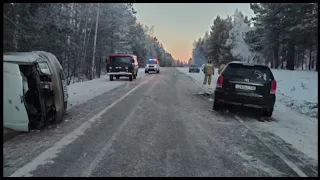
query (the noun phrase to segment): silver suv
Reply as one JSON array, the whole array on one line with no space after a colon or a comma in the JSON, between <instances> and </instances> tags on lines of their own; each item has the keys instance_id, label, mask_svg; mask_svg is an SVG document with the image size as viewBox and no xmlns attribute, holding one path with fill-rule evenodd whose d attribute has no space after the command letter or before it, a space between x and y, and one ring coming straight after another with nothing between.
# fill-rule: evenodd
<instances>
[{"instance_id":1,"label":"silver suv","mask_svg":"<svg viewBox=\"0 0 320 180\"><path fill-rule=\"evenodd\" d=\"M145 73L149 73L151 71L155 71L153 72L159 73L160 71L159 61L157 59L153 58L154 59L149 59L146 65L145 69Z\"/></svg>"}]
</instances>

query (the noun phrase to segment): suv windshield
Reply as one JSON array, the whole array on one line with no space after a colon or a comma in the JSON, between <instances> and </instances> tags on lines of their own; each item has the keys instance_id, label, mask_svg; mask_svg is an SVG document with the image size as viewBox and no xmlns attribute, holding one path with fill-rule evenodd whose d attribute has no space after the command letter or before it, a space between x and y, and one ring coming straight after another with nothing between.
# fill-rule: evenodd
<instances>
[{"instance_id":1,"label":"suv windshield","mask_svg":"<svg viewBox=\"0 0 320 180\"><path fill-rule=\"evenodd\" d=\"M127 63L131 63L131 57L129 56L111 56L110 59L110 64L115 63L120 63L118 62Z\"/></svg>"},{"instance_id":2,"label":"suv windshield","mask_svg":"<svg viewBox=\"0 0 320 180\"><path fill-rule=\"evenodd\" d=\"M273 76L269 68L264 66L258 66L254 65L250 66L251 65L235 64L229 64L223 72L223 75L226 76L236 76L251 79L249 80L262 81L268 81L273 80Z\"/></svg>"}]
</instances>

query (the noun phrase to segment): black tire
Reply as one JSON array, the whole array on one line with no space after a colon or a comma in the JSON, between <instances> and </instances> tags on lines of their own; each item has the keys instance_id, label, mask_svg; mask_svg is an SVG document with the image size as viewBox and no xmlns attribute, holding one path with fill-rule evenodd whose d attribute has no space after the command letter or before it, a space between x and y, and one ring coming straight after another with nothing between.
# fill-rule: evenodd
<instances>
[{"instance_id":1,"label":"black tire","mask_svg":"<svg viewBox=\"0 0 320 180\"><path fill-rule=\"evenodd\" d=\"M264 117L271 118L271 117L273 113L273 111L263 111L262 116Z\"/></svg>"},{"instance_id":2,"label":"black tire","mask_svg":"<svg viewBox=\"0 0 320 180\"><path fill-rule=\"evenodd\" d=\"M121 76L116 76L116 79L119 79L120 77Z\"/></svg>"},{"instance_id":3,"label":"black tire","mask_svg":"<svg viewBox=\"0 0 320 180\"><path fill-rule=\"evenodd\" d=\"M110 81L113 81L113 75L110 75L109 77Z\"/></svg>"},{"instance_id":4,"label":"black tire","mask_svg":"<svg viewBox=\"0 0 320 180\"><path fill-rule=\"evenodd\" d=\"M129 75L129 81L132 81L133 79L133 75Z\"/></svg>"},{"instance_id":5,"label":"black tire","mask_svg":"<svg viewBox=\"0 0 320 180\"><path fill-rule=\"evenodd\" d=\"M160 73L160 70L158 70L157 73Z\"/></svg>"},{"instance_id":6,"label":"black tire","mask_svg":"<svg viewBox=\"0 0 320 180\"><path fill-rule=\"evenodd\" d=\"M218 111L222 109L222 107L221 103L219 103L215 98L213 106L213 110Z\"/></svg>"},{"instance_id":7,"label":"black tire","mask_svg":"<svg viewBox=\"0 0 320 180\"><path fill-rule=\"evenodd\" d=\"M133 75L133 79L136 79L136 75Z\"/></svg>"},{"instance_id":8,"label":"black tire","mask_svg":"<svg viewBox=\"0 0 320 180\"><path fill-rule=\"evenodd\" d=\"M147 69L145 72L146 73L148 73Z\"/></svg>"},{"instance_id":9,"label":"black tire","mask_svg":"<svg viewBox=\"0 0 320 180\"><path fill-rule=\"evenodd\" d=\"M189 72L190 73L191 73L190 69Z\"/></svg>"}]
</instances>

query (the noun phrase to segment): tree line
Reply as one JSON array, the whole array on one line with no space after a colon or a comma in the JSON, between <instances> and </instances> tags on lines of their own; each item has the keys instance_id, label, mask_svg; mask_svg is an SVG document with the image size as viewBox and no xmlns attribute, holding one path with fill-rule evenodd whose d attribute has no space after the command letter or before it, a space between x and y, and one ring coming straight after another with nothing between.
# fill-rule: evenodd
<instances>
[{"instance_id":1,"label":"tree line","mask_svg":"<svg viewBox=\"0 0 320 180\"><path fill-rule=\"evenodd\" d=\"M210 32L206 32L205 35L194 42L193 55L198 49L208 61L208 58L218 65L235 60L269 65L272 68L278 68L291 70L300 69L318 70L318 3L251 3L250 6L256 16L250 19L241 12L236 10L233 16L229 16L225 18L218 16L214 19Z\"/></svg>"},{"instance_id":2,"label":"tree line","mask_svg":"<svg viewBox=\"0 0 320 180\"><path fill-rule=\"evenodd\" d=\"M64 69L67 79L68 84L98 77L105 71L106 58L111 54L119 52L130 52L138 57L139 63L142 67L151 56L157 58L162 66L171 66L174 60L171 54L165 50L163 46L150 32L152 28L150 28L138 22L136 18L137 11L133 8L133 3L4 3L4 10L3 14L4 18L3 47L4 52L12 51L17 52L24 52L38 50L50 52L56 56Z\"/></svg>"}]
</instances>

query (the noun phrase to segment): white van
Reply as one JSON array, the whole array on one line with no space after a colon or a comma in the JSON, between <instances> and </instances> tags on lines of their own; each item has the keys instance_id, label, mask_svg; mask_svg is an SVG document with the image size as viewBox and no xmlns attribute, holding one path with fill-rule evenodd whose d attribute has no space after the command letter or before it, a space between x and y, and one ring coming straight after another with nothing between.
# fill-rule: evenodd
<instances>
[{"instance_id":1,"label":"white van","mask_svg":"<svg viewBox=\"0 0 320 180\"><path fill-rule=\"evenodd\" d=\"M56 57L51 53L40 51L34 52L16 52L4 53L3 58L3 81L3 98L4 116L3 123L4 127L18 131L28 132L32 129L40 129L50 122L60 122L62 119L67 107L67 102L68 96L66 83L62 67Z\"/></svg>"}]
</instances>

